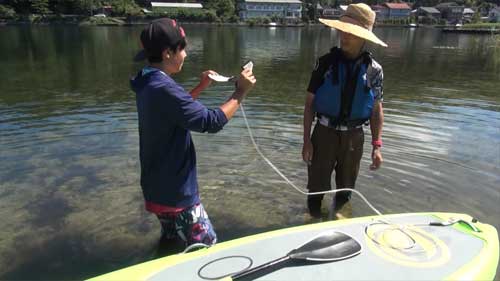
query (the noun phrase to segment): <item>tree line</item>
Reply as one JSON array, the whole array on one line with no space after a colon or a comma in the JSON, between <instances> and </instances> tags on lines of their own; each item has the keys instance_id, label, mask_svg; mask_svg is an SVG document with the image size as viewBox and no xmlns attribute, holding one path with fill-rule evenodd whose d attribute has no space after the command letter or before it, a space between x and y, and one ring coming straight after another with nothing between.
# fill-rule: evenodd
<instances>
[{"instance_id":1,"label":"tree line","mask_svg":"<svg viewBox=\"0 0 500 281\"><path fill-rule=\"evenodd\" d=\"M6 18L13 17L17 15L36 14L46 15L53 14L91 15L100 8L104 6L111 6L112 16L129 16L140 15L142 8L148 7L150 1L146 0L0 0L0 18ZM202 0L203 6L217 17L223 21L231 21L237 18L237 0ZM380 0L303 0L305 15L308 9L319 4L326 7L336 7L353 3L363 2L369 5L383 4L388 1ZM500 0L455 0L455 3L469 7L476 8L482 11L488 11L493 7L500 4ZM449 2L454 0L409 0L408 4L414 9L423 6L428 6L432 7L444 2ZM391 0L388 2L405 2L400 0ZM178 0L178 2L185 2L189 0Z\"/></svg>"},{"instance_id":2,"label":"tree line","mask_svg":"<svg viewBox=\"0 0 500 281\"><path fill-rule=\"evenodd\" d=\"M137 16L142 14L142 8L148 8L150 1L146 0L0 0L0 18L11 18L20 15L34 14L41 15L85 15L90 16L101 8L107 6L111 6L111 16ZM236 13L236 5L235 0L204 0L202 3L206 11L199 14L213 14L221 20L234 20ZM174 13L195 14L198 12L184 11L174 11ZM188 0L180 0L177 2L185 2Z\"/></svg>"},{"instance_id":3,"label":"tree line","mask_svg":"<svg viewBox=\"0 0 500 281\"><path fill-rule=\"evenodd\" d=\"M105 1L95 0L5 0L0 1L0 5L4 6L4 9L12 9L17 14L64 14L87 15L91 15L92 12L104 6L113 6L113 13L120 15L125 15L131 12L140 11L140 7L146 5L148 1L144 0L109 0Z\"/></svg>"}]
</instances>

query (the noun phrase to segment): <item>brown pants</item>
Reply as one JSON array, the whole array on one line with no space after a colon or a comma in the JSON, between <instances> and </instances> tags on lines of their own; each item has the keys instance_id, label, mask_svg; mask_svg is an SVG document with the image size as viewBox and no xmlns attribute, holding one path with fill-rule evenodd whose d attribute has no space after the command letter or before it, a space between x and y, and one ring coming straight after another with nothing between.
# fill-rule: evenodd
<instances>
[{"instance_id":1,"label":"brown pants","mask_svg":"<svg viewBox=\"0 0 500 281\"><path fill-rule=\"evenodd\" d=\"M307 187L310 192L317 192L331 190L331 178L333 170L335 170L335 180L337 189L346 188L354 188L358 174L363 151L364 137L364 133L362 128L358 128L347 131L341 131L321 125L317 123L312 134L313 154L312 162L308 169L308 182ZM350 198L350 192L341 192L336 194L336 209L340 209ZM318 208L310 205L312 200L313 205L317 205L319 199L319 209L323 195L319 196L309 196L308 201L309 207Z\"/></svg>"}]
</instances>

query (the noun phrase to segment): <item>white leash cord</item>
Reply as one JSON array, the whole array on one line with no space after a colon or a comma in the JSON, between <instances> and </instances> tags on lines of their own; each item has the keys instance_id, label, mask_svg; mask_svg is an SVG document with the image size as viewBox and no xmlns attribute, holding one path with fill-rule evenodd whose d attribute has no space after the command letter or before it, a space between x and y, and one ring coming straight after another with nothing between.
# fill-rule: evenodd
<instances>
[{"instance_id":1,"label":"white leash cord","mask_svg":"<svg viewBox=\"0 0 500 281\"><path fill-rule=\"evenodd\" d=\"M240 104L242 114L251 140L257 152L272 169L291 186L295 189L302 194L307 195L318 195L322 194L335 193L345 191L350 191L355 193L360 196L360 197L373 211L379 215L382 215L360 192L354 189L346 188L339 189L320 192L308 192L298 187L285 176L260 150L253 136L253 134L248 122L243 105L244 104Z\"/></svg>"}]
</instances>

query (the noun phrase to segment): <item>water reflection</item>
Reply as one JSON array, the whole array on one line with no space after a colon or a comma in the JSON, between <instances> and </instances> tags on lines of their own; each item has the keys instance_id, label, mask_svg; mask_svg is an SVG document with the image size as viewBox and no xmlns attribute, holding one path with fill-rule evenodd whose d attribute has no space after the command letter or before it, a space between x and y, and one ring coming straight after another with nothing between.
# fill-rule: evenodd
<instances>
[{"instance_id":1,"label":"water reflection","mask_svg":"<svg viewBox=\"0 0 500 281\"><path fill-rule=\"evenodd\" d=\"M138 142L135 100L127 79L141 67L131 60L138 48L137 36L141 28L87 27L1 27L0 40L1 82L0 92L0 279L81 279L156 257L166 249L158 247L159 227L155 218L145 212L139 186ZM448 34L432 29L415 29L379 28L374 32L390 45L388 49L373 47L374 56L384 65L386 122L384 130L384 168L377 173L369 172L369 146L365 147L358 187L383 213L430 211L463 212L500 227L498 220L500 192L500 99L497 93L500 86L500 42L496 37ZM236 73L247 58L254 61L258 84L244 104L255 137L265 155L298 186L306 186L306 170L300 155L302 140L302 112L305 90L315 59L326 52L337 40L337 31L322 27L288 28L256 28L185 25L189 40L188 57L183 72L175 77L189 89L194 86L201 71L210 68L228 75ZM240 114L218 135L194 134L199 164L198 168L203 201L222 241L281 227L308 223L303 196L290 189L260 158L252 146ZM224 101L233 90L233 85L215 84L200 98L205 104L215 107ZM353 216L373 214L358 198L354 198L352 209Z\"/></svg>"}]
</instances>

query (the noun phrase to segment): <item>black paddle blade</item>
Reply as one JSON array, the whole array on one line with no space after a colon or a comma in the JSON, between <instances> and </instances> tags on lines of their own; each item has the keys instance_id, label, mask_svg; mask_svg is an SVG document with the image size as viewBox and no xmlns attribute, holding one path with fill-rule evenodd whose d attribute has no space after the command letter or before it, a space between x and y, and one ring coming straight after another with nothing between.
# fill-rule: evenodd
<instances>
[{"instance_id":1,"label":"black paddle blade","mask_svg":"<svg viewBox=\"0 0 500 281\"><path fill-rule=\"evenodd\" d=\"M313 261L328 262L346 259L355 256L361 252L361 245L353 238L346 234L332 230L321 233L301 246L293 250L283 257L268 262L257 267L251 268L243 271L231 276L232 280L236 280L261 272L266 269L273 268L290 260L300 260Z\"/></svg>"},{"instance_id":2,"label":"black paddle blade","mask_svg":"<svg viewBox=\"0 0 500 281\"><path fill-rule=\"evenodd\" d=\"M301 246L293 250L287 254L290 258L297 260L324 261L333 261L340 260L352 257L360 253L361 251L361 245L352 237L344 233L332 230L321 233Z\"/></svg>"}]
</instances>

